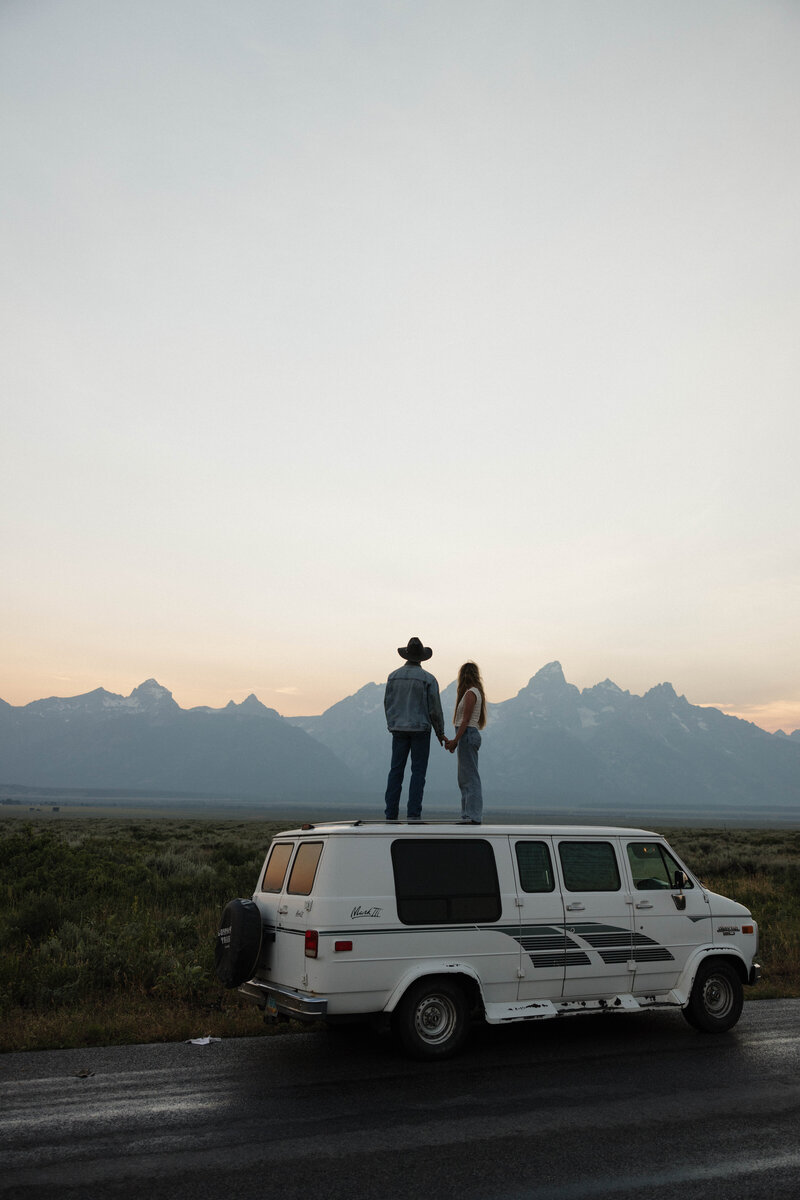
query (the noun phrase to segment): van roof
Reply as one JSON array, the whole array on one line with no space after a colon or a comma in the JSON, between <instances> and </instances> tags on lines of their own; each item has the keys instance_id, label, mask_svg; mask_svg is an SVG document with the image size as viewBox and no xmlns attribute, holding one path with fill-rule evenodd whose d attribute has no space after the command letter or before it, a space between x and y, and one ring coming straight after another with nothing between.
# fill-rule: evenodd
<instances>
[{"instance_id":1,"label":"van roof","mask_svg":"<svg viewBox=\"0 0 800 1200\"><path fill-rule=\"evenodd\" d=\"M352 820L343 822L323 821L303 824L300 828L281 831L273 836L278 837L320 835L333 836L342 835L351 836L428 837L432 834L463 837L508 836L582 836L628 836L656 838L662 836L652 831L630 827L553 824L499 824L463 825L456 822L436 821L408 824L397 824L375 821Z\"/></svg>"}]
</instances>

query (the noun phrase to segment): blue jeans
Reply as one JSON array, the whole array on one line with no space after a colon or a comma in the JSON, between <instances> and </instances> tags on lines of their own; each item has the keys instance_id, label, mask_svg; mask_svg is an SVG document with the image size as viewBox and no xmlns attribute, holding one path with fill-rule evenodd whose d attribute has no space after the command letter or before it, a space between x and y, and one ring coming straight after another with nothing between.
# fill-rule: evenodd
<instances>
[{"instance_id":1,"label":"blue jeans","mask_svg":"<svg viewBox=\"0 0 800 1200\"><path fill-rule=\"evenodd\" d=\"M481 743L481 735L476 727L467 727L463 733L456 749L457 757L457 774L458 784L461 791L462 816L477 821L482 821L482 788L478 770L478 753Z\"/></svg>"},{"instance_id":2,"label":"blue jeans","mask_svg":"<svg viewBox=\"0 0 800 1200\"><path fill-rule=\"evenodd\" d=\"M392 732L392 755L385 796L385 815L387 819L397 819L399 811L399 803L406 763L410 752L411 760L411 776L409 787L407 806L407 815L409 819L419 819L421 815L423 794L430 749L431 730L418 732Z\"/></svg>"}]
</instances>

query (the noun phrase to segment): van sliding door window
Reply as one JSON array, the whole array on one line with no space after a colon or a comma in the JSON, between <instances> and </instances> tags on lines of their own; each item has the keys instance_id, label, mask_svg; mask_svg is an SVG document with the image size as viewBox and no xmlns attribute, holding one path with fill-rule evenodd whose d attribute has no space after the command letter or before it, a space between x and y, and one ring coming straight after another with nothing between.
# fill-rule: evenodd
<instances>
[{"instance_id":1,"label":"van sliding door window","mask_svg":"<svg viewBox=\"0 0 800 1200\"><path fill-rule=\"evenodd\" d=\"M607 842L563 842L559 843L559 852L563 872L565 888L571 892L598 891L616 891L620 889L620 878L614 846Z\"/></svg>"},{"instance_id":2,"label":"van sliding door window","mask_svg":"<svg viewBox=\"0 0 800 1200\"><path fill-rule=\"evenodd\" d=\"M323 846L322 842L305 842L300 845L292 867L287 890L288 894L307 895L311 893L318 864Z\"/></svg>"},{"instance_id":3,"label":"van sliding door window","mask_svg":"<svg viewBox=\"0 0 800 1200\"><path fill-rule=\"evenodd\" d=\"M272 847L265 870L261 888L262 892L270 892L279 893L282 889L288 863L294 848L294 843L277 843Z\"/></svg>"},{"instance_id":4,"label":"van sliding door window","mask_svg":"<svg viewBox=\"0 0 800 1200\"><path fill-rule=\"evenodd\" d=\"M515 846L521 889L527 893L542 892L552 892L554 888L554 877L549 850L544 842L518 841Z\"/></svg>"},{"instance_id":5,"label":"van sliding door window","mask_svg":"<svg viewBox=\"0 0 800 1200\"><path fill-rule=\"evenodd\" d=\"M399 920L408 925L491 922L500 918L502 908L493 849L488 842L478 839L420 839L396 840L392 845L392 858Z\"/></svg>"}]
</instances>

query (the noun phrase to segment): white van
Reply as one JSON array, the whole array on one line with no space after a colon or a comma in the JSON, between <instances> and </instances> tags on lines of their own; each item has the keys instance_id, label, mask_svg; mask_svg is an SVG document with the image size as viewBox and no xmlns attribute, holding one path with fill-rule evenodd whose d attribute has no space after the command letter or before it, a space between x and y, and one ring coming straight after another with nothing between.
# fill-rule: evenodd
<instances>
[{"instance_id":1,"label":"white van","mask_svg":"<svg viewBox=\"0 0 800 1200\"><path fill-rule=\"evenodd\" d=\"M224 911L214 953L219 980L255 1001L269 1018L345 1020L386 1016L408 1052L422 1058L443 1058L461 1047L473 1017L495 1024L601 1011L634 1011L661 1006L679 1007L693 1027L713 1033L731 1029L741 1014L744 986L760 979L757 926L746 907L707 890L656 832L608 827L422 824L409 826L356 822L309 825L274 837L252 900L233 900Z\"/></svg>"}]
</instances>

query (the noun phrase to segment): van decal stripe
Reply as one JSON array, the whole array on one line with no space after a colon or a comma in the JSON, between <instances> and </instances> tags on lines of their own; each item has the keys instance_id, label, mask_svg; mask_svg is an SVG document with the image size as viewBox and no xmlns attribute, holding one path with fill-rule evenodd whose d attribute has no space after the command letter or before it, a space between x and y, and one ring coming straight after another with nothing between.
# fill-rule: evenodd
<instances>
[{"instance_id":1,"label":"van decal stripe","mask_svg":"<svg viewBox=\"0 0 800 1200\"><path fill-rule=\"evenodd\" d=\"M579 924L550 922L542 925L529 924L523 925L473 924L417 926L403 925L392 927L346 927L319 931L320 938L332 939L344 936L377 936L469 931L474 930L504 934L517 943L526 954L535 968L550 968L564 966L591 966L590 955L579 945L580 940L597 952L604 963L610 965L630 960L638 962L675 961L669 949L644 934L621 927L597 922L586 922ZM305 935L305 928L284 927L279 930L299 937Z\"/></svg>"},{"instance_id":2,"label":"van decal stripe","mask_svg":"<svg viewBox=\"0 0 800 1200\"><path fill-rule=\"evenodd\" d=\"M534 968L570 966L586 966L591 965L591 960L585 952L579 951L572 952L568 951L550 955L542 954L530 954L530 958Z\"/></svg>"}]
</instances>

